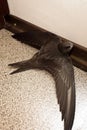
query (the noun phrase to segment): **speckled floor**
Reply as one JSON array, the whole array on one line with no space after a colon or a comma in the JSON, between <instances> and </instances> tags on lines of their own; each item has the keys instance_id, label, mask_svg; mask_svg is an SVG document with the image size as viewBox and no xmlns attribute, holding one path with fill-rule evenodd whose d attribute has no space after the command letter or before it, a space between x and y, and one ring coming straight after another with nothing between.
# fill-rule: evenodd
<instances>
[{"instance_id":1,"label":"speckled floor","mask_svg":"<svg viewBox=\"0 0 87 130\"><path fill-rule=\"evenodd\" d=\"M25 72L10 76L9 74L12 70L12 69L8 67L8 64L13 62L20 61L26 59L31 58L36 51L37 53L37 50L24 44L22 44L11 37L11 33L4 29L0 31L0 130L63 130L63 123L61 120L61 115L59 111L59 107L57 104L57 102L55 90L55 86L54 81L50 74L45 71L35 70L30 70ZM73 129L71 130L87 130L87 73L75 68L76 91L76 97L77 95L76 102L76 114L74 122Z\"/></svg>"}]
</instances>

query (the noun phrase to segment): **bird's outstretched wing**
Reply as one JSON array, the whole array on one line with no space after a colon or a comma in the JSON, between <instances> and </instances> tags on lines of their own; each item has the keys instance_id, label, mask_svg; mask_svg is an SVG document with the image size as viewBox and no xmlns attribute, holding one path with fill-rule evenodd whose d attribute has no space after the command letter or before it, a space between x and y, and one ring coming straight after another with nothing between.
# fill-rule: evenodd
<instances>
[{"instance_id":1,"label":"bird's outstretched wing","mask_svg":"<svg viewBox=\"0 0 87 130\"><path fill-rule=\"evenodd\" d=\"M75 109L75 86L73 77L72 72L73 71L68 72L72 74L67 74L67 73L66 71L62 71L60 72L56 70L55 71L55 75L56 89L56 93L59 105L60 105L60 110L62 113L62 121L64 118L64 130L71 130L72 128L73 123L74 119Z\"/></svg>"},{"instance_id":2,"label":"bird's outstretched wing","mask_svg":"<svg viewBox=\"0 0 87 130\"><path fill-rule=\"evenodd\" d=\"M62 120L64 120L64 130L71 130L73 125L74 118L75 112L75 88L74 73L73 67L70 59L68 60L69 59L64 59L60 61L60 65L57 58L57 60L54 62L53 60L49 61L51 60L47 60L47 64L46 65L46 61L44 61L46 66L45 67L44 69L48 71L50 73L51 73L55 81L56 89L56 93L58 101L58 103L60 106L60 110L62 114Z\"/></svg>"},{"instance_id":3,"label":"bird's outstretched wing","mask_svg":"<svg viewBox=\"0 0 87 130\"><path fill-rule=\"evenodd\" d=\"M60 38L56 35L47 31L43 31L36 29L30 29L30 30L26 32L16 33L12 35L12 37L19 41L21 41L21 42L26 44L29 45L30 45L38 49L40 49L46 42L47 44L47 40L48 41L51 39L55 39L56 38L60 43Z\"/></svg>"},{"instance_id":4,"label":"bird's outstretched wing","mask_svg":"<svg viewBox=\"0 0 87 130\"><path fill-rule=\"evenodd\" d=\"M21 42L32 46L37 48L38 49L42 48L41 47L50 37L49 38L50 33L46 32L43 32L37 29L32 30L34 29L32 29L26 32L16 33L13 35L11 36L14 38L19 41L21 41Z\"/></svg>"}]
</instances>

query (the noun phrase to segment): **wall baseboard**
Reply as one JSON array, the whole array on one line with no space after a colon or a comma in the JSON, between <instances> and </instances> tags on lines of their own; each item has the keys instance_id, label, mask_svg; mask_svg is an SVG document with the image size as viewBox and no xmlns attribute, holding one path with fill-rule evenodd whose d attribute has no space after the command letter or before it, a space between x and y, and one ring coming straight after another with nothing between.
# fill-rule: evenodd
<instances>
[{"instance_id":1,"label":"wall baseboard","mask_svg":"<svg viewBox=\"0 0 87 130\"><path fill-rule=\"evenodd\" d=\"M33 24L19 18L13 15L9 15L11 14L5 16L5 28L10 31L14 33L22 32L25 31L29 31L31 29L37 29L43 31L48 31L46 30L41 28ZM79 68L87 72L87 48L86 48L75 43L73 43L74 45L74 47L71 54L71 57L74 65ZM64 39L63 37L59 36L60 37ZM66 40L69 41L71 40Z\"/></svg>"}]
</instances>

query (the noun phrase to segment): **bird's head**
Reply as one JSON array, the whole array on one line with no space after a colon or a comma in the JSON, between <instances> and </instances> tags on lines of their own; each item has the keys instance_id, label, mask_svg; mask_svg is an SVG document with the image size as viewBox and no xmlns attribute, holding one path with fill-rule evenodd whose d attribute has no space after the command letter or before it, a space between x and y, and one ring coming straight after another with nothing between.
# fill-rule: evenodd
<instances>
[{"instance_id":1,"label":"bird's head","mask_svg":"<svg viewBox=\"0 0 87 130\"><path fill-rule=\"evenodd\" d=\"M65 40L62 40L58 45L58 49L61 53L67 55L65 54L70 54L71 51L73 47L73 43L69 41Z\"/></svg>"}]
</instances>

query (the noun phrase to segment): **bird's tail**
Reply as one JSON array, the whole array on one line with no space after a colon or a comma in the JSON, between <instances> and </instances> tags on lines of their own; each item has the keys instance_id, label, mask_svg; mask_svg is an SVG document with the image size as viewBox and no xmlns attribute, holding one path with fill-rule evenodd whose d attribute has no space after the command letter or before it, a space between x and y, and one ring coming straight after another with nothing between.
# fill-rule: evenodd
<instances>
[{"instance_id":1,"label":"bird's tail","mask_svg":"<svg viewBox=\"0 0 87 130\"><path fill-rule=\"evenodd\" d=\"M10 64L7 66L11 66L13 68L18 68L9 74L13 74L21 72L32 69L37 68L37 65L34 60L30 59L31 60L27 60L23 61Z\"/></svg>"}]
</instances>

